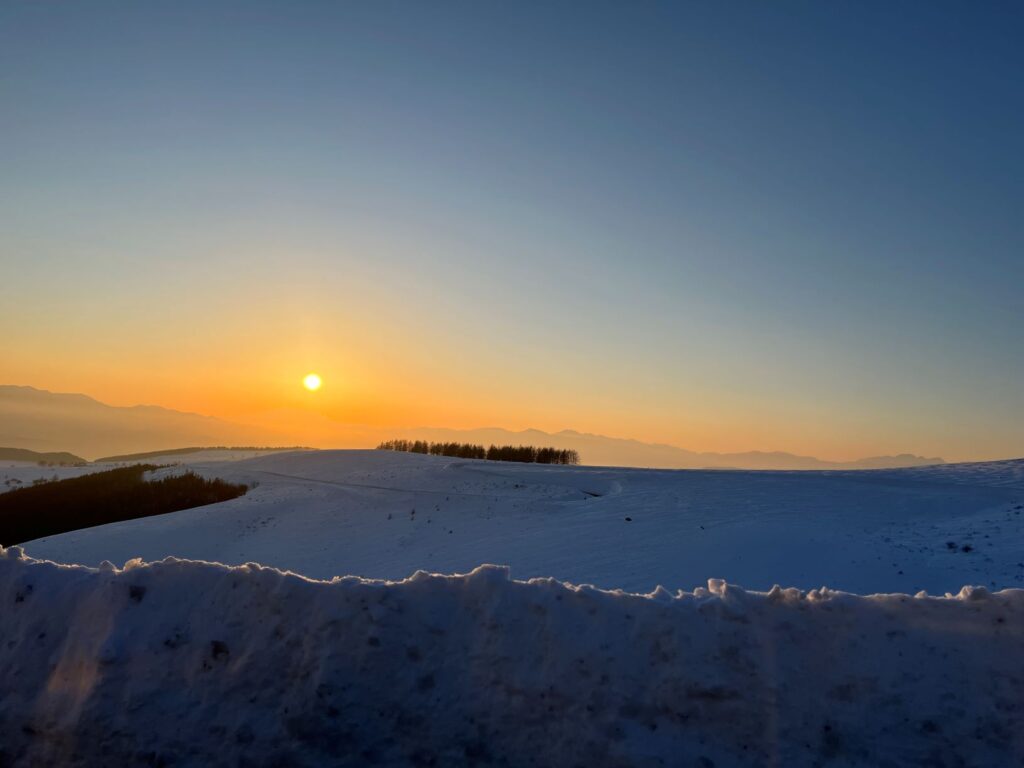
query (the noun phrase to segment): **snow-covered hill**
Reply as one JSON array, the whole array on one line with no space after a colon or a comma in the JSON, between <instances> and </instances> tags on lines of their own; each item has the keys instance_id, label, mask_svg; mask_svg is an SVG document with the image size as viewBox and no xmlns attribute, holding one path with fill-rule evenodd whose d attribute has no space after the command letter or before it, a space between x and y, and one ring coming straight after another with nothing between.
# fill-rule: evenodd
<instances>
[{"instance_id":1,"label":"snow-covered hill","mask_svg":"<svg viewBox=\"0 0 1024 768\"><path fill-rule=\"evenodd\" d=\"M192 468L210 476L259 484L244 497L217 505L100 527L26 543L30 556L86 565L173 556L235 564L256 562L322 579L344 574L399 580L420 569L443 573L466 573L482 563L509 565L515 578L553 577L574 583L645 592L660 586L689 589L714 576L753 589L827 586L853 592L956 593L965 583L1001 588L1024 584L1024 460L880 471L820 472L667 471L507 464L375 451L321 451L274 454L237 462L197 462Z\"/></svg>"}]
</instances>

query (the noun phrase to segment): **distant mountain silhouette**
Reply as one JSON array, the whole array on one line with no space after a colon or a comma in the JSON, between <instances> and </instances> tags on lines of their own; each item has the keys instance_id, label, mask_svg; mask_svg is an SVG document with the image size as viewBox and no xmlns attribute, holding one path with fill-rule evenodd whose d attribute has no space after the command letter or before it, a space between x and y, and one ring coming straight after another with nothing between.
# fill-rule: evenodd
<instances>
[{"instance_id":1,"label":"distant mountain silhouette","mask_svg":"<svg viewBox=\"0 0 1024 768\"><path fill-rule=\"evenodd\" d=\"M99 455L154 450L169 446L265 443L262 431L210 417L153 406L114 407L81 394L55 393L26 386L0 385L0 444L40 451L68 451L92 459Z\"/></svg>"},{"instance_id":2,"label":"distant mountain silhouette","mask_svg":"<svg viewBox=\"0 0 1024 768\"><path fill-rule=\"evenodd\" d=\"M441 428L422 428L404 431L393 436L437 441L450 440L488 444L541 444L559 448L573 448L579 451L583 464L609 466L638 466L656 468L774 469L780 470L889 468L943 464L943 458L906 454L865 458L847 462L835 462L783 452L766 452L756 451L736 453L697 452L665 444L646 443L631 439L617 438L568 430L552 433L531 429L520 431L492 428L460 430Z\"/></svg>"},{"instance_id":3,"label":"distant mountain silhouette","mask_svg":"<svg viewBox=\"0 0 1024 768\"><path fill-rule=\"evenodd\" d=\"M85 463L85 458L66 452L38 452L22 448L0 447L0 462L26 462L56 464L63 465Z\"/></svg>"},{"instance_id":4,"label":"distant mountain silhouette","mask_svg":"<svg viewBox=\"0 0 1024 768\"><path fill-rule=\"evenodd\" d=\"M531 444L579 450L583 464L661 468L812 469L858 469L903 467L945 463L942 459L905 454L867 458L846 462L834 462L782 452L713 453L567 430L551 433L533 429L514 431L501 428L457 429L420 427L408 429L373 427L334 422L324 417L316 417L317 439L308 439L298 425L304 416L307 424L309 415L297 413L293 430L287 429L287 419L265 428L242 425L211 417L153 406L116 407L107 405L85 395L53 393L27 386L0 385L0 444L41 451L69 451L92 459L102 455L136 453L188 446L312 444L316 447L369 448L384 440L398 438L495 444Z\"/></svg>"}]
</instances>

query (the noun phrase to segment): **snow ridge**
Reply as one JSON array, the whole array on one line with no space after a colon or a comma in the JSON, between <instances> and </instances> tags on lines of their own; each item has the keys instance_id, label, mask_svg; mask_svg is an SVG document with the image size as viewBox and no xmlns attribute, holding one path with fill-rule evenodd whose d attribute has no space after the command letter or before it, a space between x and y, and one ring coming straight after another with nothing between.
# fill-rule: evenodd
<instances>
[{"instance_id":1,"label":"snow ridge","mask_svg":"<svg viewBox=\"0 0 1024 768\"><path fill-rule=\"evenodd\" d=\"M511 580L507 568L484 565L465 575L445 576L419 572L400 582L345 577L319 582L254 564L236 567L174 559L93 569L34 560L13 546L0 552L0 765L380 765L706 766L901 765L1010 765L1024 756L1024 656L1024 591L965 587L957 596L855 595L831 590L748 592L716 579L692 592L634 594L566 584L553 579Z\"/></svg>"}]
</instances>

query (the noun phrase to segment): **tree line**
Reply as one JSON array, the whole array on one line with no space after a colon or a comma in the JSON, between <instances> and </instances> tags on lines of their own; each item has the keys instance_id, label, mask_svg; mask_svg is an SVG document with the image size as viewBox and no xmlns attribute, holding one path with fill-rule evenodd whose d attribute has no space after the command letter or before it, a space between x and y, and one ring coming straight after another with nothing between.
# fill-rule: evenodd
<instances>
[{"instance_id":1,"label":"tree line","mask_svg":"<svg viewBox=\"0 0 1024 768\"><path fill-rule=\"evenodd\" d=\"M549 447L521 446L507 445L503 446L491 445L487 448L478 444L453 442L431 442L416 440L395 439L382 442L377 446L377 450L385 450L426 454L468 459L480 459L529 463L575 465L580 463L579 453L573 449L560 449Z\"/></svg>"},{"instance_id":2,"label":"tree line","mask_svg":"<svg viewBox=\"0 0 1024 768\"><path fill-rule=\"evenodd\" d=\"M0 546L8 546L73 530L126 520L141 518L224 501L243 495L248 490L246 485L229 483L219 479L207 479L190 472L147 481L144 473L159 468L155 465L139 464L57 481L48 481L0 493Z\"/></svg>"}]
</instances>

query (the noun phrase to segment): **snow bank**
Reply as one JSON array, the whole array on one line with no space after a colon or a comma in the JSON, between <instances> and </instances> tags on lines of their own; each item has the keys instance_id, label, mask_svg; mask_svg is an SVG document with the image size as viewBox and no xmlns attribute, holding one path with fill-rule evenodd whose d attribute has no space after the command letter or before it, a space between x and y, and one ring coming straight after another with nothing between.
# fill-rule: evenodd
<instances>
[{"instance_id":1,"label":"snow bank","mask_svg":"<svg viewBox=\"0 0 1024 768\"><path fill-rule=\"evenodd\" d=\"M12 547L0 554L0 765L496 765L591 766L1012 765L1024 757L1024 592L965 588L958 596L853 595L826 590L746 592L716 580L691 593L637 595L577 587L551 580L512 581L506 569L485 565L464 576L416 575L397 583L347 577L321 583L253 564L235 568L177 559L91 569L34 560Z\"/></svg>"}]
</instances>

